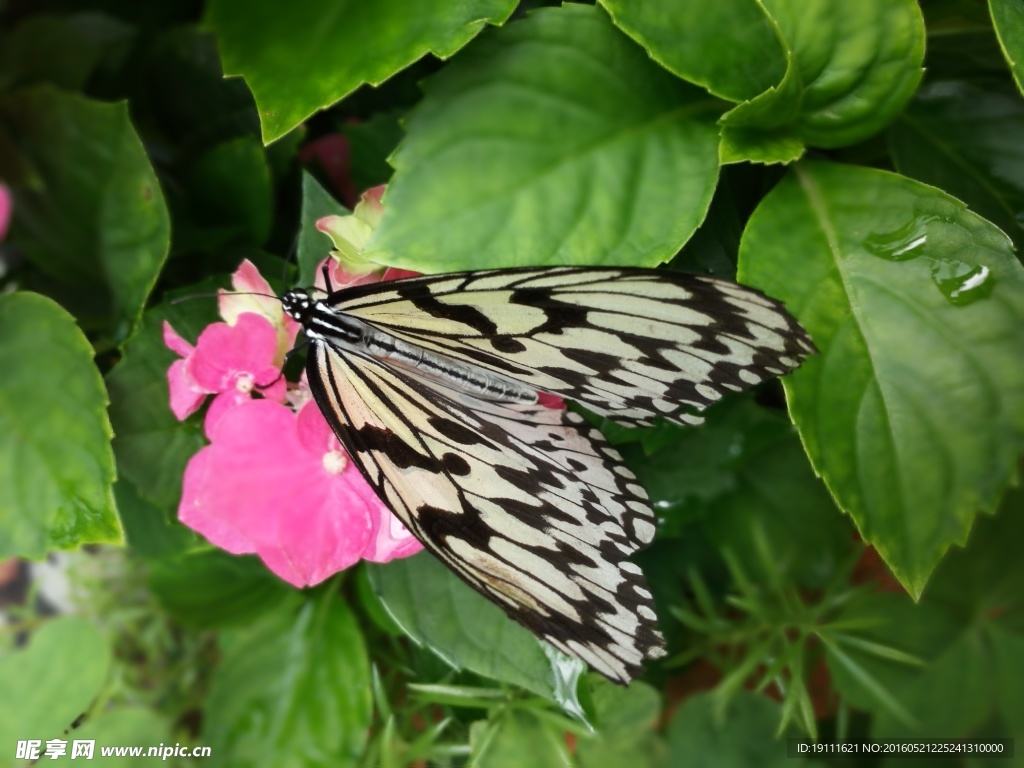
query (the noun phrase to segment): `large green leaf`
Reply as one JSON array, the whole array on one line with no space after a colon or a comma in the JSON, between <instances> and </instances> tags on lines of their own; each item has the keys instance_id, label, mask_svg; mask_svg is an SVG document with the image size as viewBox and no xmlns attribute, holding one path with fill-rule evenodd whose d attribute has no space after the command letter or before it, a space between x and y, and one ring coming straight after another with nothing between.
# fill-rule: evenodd
<instances>
[{"instance_id":1,"label":"large green leaf","mask_svg":"<svg viewBox=\"0 0 1024 768\"><path fill-rule=\"evenodd\" d=\"M778 84L786 71L787 59L774 24L760 4L742 0L719 0L713 3L689 3L672 0L600 0L616 24L646 49L654 59L683 79L705 87L712 94L731 101L740 102L750 99Z\"/></svg>"},{"instance_id":2,"label":"large green leaf","mask_svg":"<svg viewBox=\"0 0 1024 768\"><path fill-rule=\"evenodd\" d=\"M424 1L386 0L369 4L351 0L338 0L327 5L319 0L296 0L283 4L269 0L215 0L206 7L205 25L217 34L226 75L243 75L257 100L265 143L278 139L316 111L339 100L365 83L379 84L429 52L446 59L473 38L486 23L502 23L516 6L514 0L470 0L449 5Z\"/></svg>"},{"instance_id":3,"label":"large green leaf","mask_svg":"<svg viewBox=\"0 0 1024 768\"><path fill-rule=\"evenodd\" d=\"M1024 93L1024 6L1017 0L989 0L989 7L999 41L1014 78L1019 88Z\"/></svg>"},{"instance_id":4,"label":"large green leaf","mask_svg":"<svg viewBox=\"0 0 1024 768\"><path fill-rule=\"evenodd\" d=\"M837 621L864 622L863 638L915 655L926 664L919 666L894 663L857 647L840 647L844 660L831 651L828 658L835 685L852 704L875 713L873 732L879 738L926 736L937 732L954 739L972 735L996 714L1017 733L1024 731L1024 707L1020 706L1020 682L1024 670L1024 562L1019 555L1019 543L1024 533L1024 493L1019 489L1007 494L997 517L978 520L966 549L953 551L939 567L918 605L899 595L869 595L850 605ZM882 684L903 710L912 716L906 723L880 701L851 669L860 669Z\"/></svg>"},{"instance_id":5,"label":"large green leaf","mask_svg":"<svg viewBox=\"0 0 1024 768\"><path fill-rule=\"evenodd\" d=\"M424 554L380 565L368 564L367 569L375 590L392 616L410 637L425 645L456 669L465 668L485 676L527 688L560 704L569 712L579 714L581 710L576 698L576 682L583 669L582 663L568 658L536 638L527 630L507 617L502 610L466 585L434 557Z\"/></svg>"},{"instance_id":6,"label":"large green leaf","mask_svg":"<svg viewBox=\"0 0 1024 768\"><path fill-rule=\"evenodd\" d=\"M1024 242L1024 230L1017 214L1024 209L1024 104L1019 93L1008 88L988 85L985 89L967 82L937 83L923 89L888 131L888 142L896 168L903 174L940 188L966 203L970 208L999 226L1018 243Z\"/></svg>"},{"instance_id":7,"label":"large green leaf","mask_svg":"<svg viewBox=\"0 0 1024 768\"><path fill-rule=\"evenodd\" d=\"M763 6L777 24L790 57L789 70L779 86L739 106L723 118L723 160L734 161L748 157L761 162L793 160L796 141L819 147L844 146L865 139L881 129L896 116L916 89L921 78L924 49L924 27L919 6L914 0L861 0L837 3L833 0L764 0Z\"/></svg>"},{"instance_id":8,"label":"large green leaf","mask_svg":"<svg viewBox=\"0 0 1024 768\"><path fill-rule=\"evenodd\" d=\"M534 11L531 15L479 40L424 85L426 96L408 120L406 138L391 161L397 170L385 197L385 216L365 252L371 260L422 272L504 266L585 263L653 266L669 259L696 228L707 211L717 176L716 102L662 70L612 25L601 9L571 4Z\"/></svg>"},{"instance_id":9,"label":"large green leaf","mask_svg":"<svg viewBox=\"0 0 1024 768\"><path fill-rule=\"evenodd\" d=\"M110 447L111 427L106 413L107 395L93 360L92 349L70 315L47 298L26 291L0 296L0 370L5 371L0 380L0 556L13 555L40 558L51 548L72 548L84 543L117 542L122 538L111 489L115 474L113 454Z\"/></svg>"},{"instance_id":10,"label":"large green leaf","mask_svg":"<svg viewBox=\"0 0 1024 768\"><path fill-rule=\"evenodd\" d=\"M966 210L963 204L931 187L882 171L821 163L800 166L765 199L750 220L741 245L739 278L784 301L806 326L821 351L785 380L791 411L811 461L843 509L852 515L864 538L875 545L902 584L917 596L948 545L963 542L976 512L994 509L1002 490L1015 479L1024 436L1024 275L1007 238L989 223Z\"/></svg>"},{"instance_id":11,"label":"large green leaf","mask_svg":"<svg viewBox=\"0 0 1024 768\"><path fill-rule=\"evenodd\" d=\"M166 257L169 244L169 221L161 190L144 149L130 121L126 103L106 104L42 86L12 94L0 101L0 123L12 136L18 151L35 168L36 178L24 179L13 188L16 214L10 237L36 265L53 279L46 289L77 317L84 327L96 328L117 342L127 337L137 322ZM13 161L0 142L0 177Z\"/></svg>"},{"instance_id":12,"label":"large green leaf","mask_svg":"<svg viewBox=\"0 0 1024 768\"><path fill-rule=\"evenodd\" d=\"M0 697L0 766L11 766L15 764L16 745L19 740L60 738L78 717L85 712L100 691L110 669L111 655L106 642L98 630L86 619L75 617L62 617L46 621L31 637L28 647L0 656L0 688L4 695Z\"/></svg>"},{"instance_id":13,"label":"large green leaf","mask_svg":"<svg viewBox=\"0 0 1024 768\"><path fill-rule=\"evenodd\" d=\"M356 619L334 590L325 589L304 604L300 611L278 610L258 625L223 636L226 648L213 677L205 709L203 737L214 755L231 755L231 765L240 768L251 766L357 766L367 739L372 713L370 665Z\"/></svg>"},{"instance_id":14,"label":"large green leaf","mask_svg":"<svg viewBox=\"0 0 1024 768\"><path fill-rule=\"evenodd\" d=\"M182 623L203 628L236 625L249 621L268 611L277 609L289 599L296 598L298 593L283 581L270 572L256 556L238 557L217 549L208 549L187 553L150 564L149 585L162 604Z\"/></svg>"}]
</instances>

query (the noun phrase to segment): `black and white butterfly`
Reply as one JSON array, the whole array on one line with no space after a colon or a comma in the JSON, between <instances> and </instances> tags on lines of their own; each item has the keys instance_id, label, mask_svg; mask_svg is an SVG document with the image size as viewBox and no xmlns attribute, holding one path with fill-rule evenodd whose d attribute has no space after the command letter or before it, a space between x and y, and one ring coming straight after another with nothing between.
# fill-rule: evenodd
<instances>
[{"instance_id":1,"label":"black and white butterfly","mask_svg":"<svg viewBox=\"0 0 1024 768\"><path fill-rule=\"evenodd\" d=\"M481 271L412 278L346 288L317 301L297 290L281 297L285 311L302 324L310 345L306 374L316 401L343 445L378 495L419 540L460 577L540 637L623 684L639 674L643 659L664 655L651 595L640 569L627 558L653 540L656 522L645 492L615 450L575 412L538 404L538 391L576 401L591 411L629 426L647 426L659 417L686 425L701 422L696 413L723 396L793 370L814 348L806 333L776 300L731 282L665 270L625 268L552 267Z\"/></svg>"}]
</instances>

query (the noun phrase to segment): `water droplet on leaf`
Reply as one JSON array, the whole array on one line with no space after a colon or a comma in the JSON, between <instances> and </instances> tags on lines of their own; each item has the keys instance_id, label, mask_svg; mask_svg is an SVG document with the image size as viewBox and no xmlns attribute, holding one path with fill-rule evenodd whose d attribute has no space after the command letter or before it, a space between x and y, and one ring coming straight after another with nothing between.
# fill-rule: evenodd
<instances>
[{"instance_id":1,"label":"water droplet on leaf","mask_svg":"<svg viewBox=\"0 0 1024 768\"><path fill-rule=\"evenodd\" d=\"M969 264L956 260L943 260L934 262L931 268L932 279L943 294L954 305L963 306L990 295L995 283L987 266Z\"/></svg>"},{"instance_id":2,"label":"water droplet on leaf","mask_svg":"<svg viewBox=\"0 0 1024 768\"><path fill-rule=\"evenodd\" d=\"M927 225L938 217L930 214L918 214L905 225L893 231L871 233L864 241L864 246L872 254L891 261L903 261L913 259L922 254L927 241Z\"/></svg>"}]
</instances>

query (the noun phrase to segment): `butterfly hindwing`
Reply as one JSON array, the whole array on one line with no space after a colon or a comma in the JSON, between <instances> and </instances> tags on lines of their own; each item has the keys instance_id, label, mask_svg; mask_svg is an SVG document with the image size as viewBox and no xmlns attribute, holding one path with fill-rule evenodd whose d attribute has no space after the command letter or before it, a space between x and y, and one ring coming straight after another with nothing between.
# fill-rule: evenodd
<instances>
[{"instance_id":1,"label":"butterfly hindwing","mask_svg":"<svg viewBox=\"0 0 1024 768\"><path fill-rule=\"evenodd\" d=\"M639 673L642 660L662 653L651 596L639 568L626 558L653 538L654 519L644 491L600 433L586 426L578 415L565 410L485 400L430 379L411 368L387 364L363 354L338 350L325 341L313 343L306 373L316 400L352 457L379 496L425 546L468 583L504 609L512 617L565 652L578 656L612 679L625 682Z\"/></svg>"},{"instance_id":2,"label":"butterfly hindwing","mask_svg":"<svg viewBox=\"0 0 1024 768\"><path fill-rule=\"evenodd\" d=\"M697 412L732 391L738 391L791 370L815 348L804 331L779 303L755 290L726 281L671 271L621 268L560 267L499 270L429 276L347 289L328 298L328 305L403 340L585 405L589 409L626 425L647 426L658 416L682 423L700 423Z\"/></svg>"}]
</instances>

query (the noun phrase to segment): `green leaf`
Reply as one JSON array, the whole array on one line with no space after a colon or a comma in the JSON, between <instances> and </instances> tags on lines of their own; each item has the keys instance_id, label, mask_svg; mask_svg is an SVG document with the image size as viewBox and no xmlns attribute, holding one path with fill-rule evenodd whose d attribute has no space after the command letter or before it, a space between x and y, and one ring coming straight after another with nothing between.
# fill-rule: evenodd
<instances>
[{"instance_id":1,"label":"green leaf","mask_svg":"<svg viewBox=\"0 0 1024 768\"><path fill-rule=\"evenodd\" d=\"M789 768L803 764L802 759L787 758L786 743L776 736L781 713L780 704L764 696L741 691L732 697L726 711L720 713L717 701L712 693L697 694L686 699L673 717L667 728L669 765L685 765L689 768Z\"/></svg>"},{"instance_id":2,"label":"green leaf","mask_svg":"<svg viewBox=\"0 0 1024 768\"><path fill-rule=\"evenodd\" d=\"M66 754L53 762L47 757L45 765L82 765L82 756L72 757L73 741L94 741L93 759L101 757L99 747L138 747L143 749L141 756L117 756L116 765L131 768L145 768L154 764L154 759L148 756L148 750L152 748L175 749L176 743L171 737L170 723L164 718L152 711L139 708L123 708L105 712L89 720L64 737L68 742ZM185 744L184 750L201 745Z\"/></svg>"},{"instance_id":3,"label":"green leaf","mask_svg":"<svg viewBox=\"0 0 1024 768\"><path fill-rule=\"evenodd\" d=\"M231 766L356 766L365 746L372 713L370 667L362 637L353 614L334 590L325 589L302 606L298 613L279 609L257 625L227 636L223 658L214 673L205 709L203 738L215 755L232 755Z\"/></svg>"},{"instance_id":4,"label":"green leaf","mask_svg":"<svg viewBox=\"0 0 1024 768\"><path fill-rule=\"evenodd\" d=\"M151 564L149 585L162 604L182 623L203 628L230 626L249 622L268 611L277 610L298 593L270 572L256 556L235 556L217 549L209 549L185 554Z\"/></svg>"},{"instance_id":5,"label":"green leaf","mask_svg":"<svg viewBox=\"0 0 1024 768\"><path fill-rule=\"evenodd\" d=\"M302 286L312 286L316 276L316 268L332 249L331 241L325 234L316 229L316 220L328 215L343 215L351 213L327 192L312 175L303 170L302 179L302 203L297 248L297 261L299 269L298 284Z\"/></svg>"},{"instance_id":6,"label":"green leaf","mask_svg":"<svg viewBox=\"0 0 1024 768\"><path fill-rule=\"evenodd\" d=\"M577 743L576 757L581 768L652 768L663 764L664 744L655 734L661 714L661 697L655 689L637 680L626 687L621 687L594 676L593 700L596 711L595 732L590 738L580 738Z\"/></svg>"},{"instance_id":7,"label":"green leaf","mask_svg":"<svg viewBox=\"0 0 1024 768\"><path fill-rule=\"evenodd\" d=\"M514 0L473 0L445 6L421 1L413 5L404 0L386 0L369 5L351 0L340 0L327 6L317 0L295 0L284 5L270 0L214 0L207 6L204 25L217 34L226 76L243 75L253 93L259 109L264 142L271 143L321 108L328 107L365 83L377 85L430 52L443 59L455 53L479 32L485 24L502 24L516 6Z\"/></svg>"},{"instance_id":8,"label":"green leaf","mask_svg":"<svg viewBox=\"0 0 1024 768\"><path fill-rule=\"evenodd\" d=\"M761 162L783 161L795 157L796 140L811 146L840 147L860 141L879 131L898 114L920 83L924 53L924 26L919 5L913 0L864 0L837 8L831 0L764 0L763 6L777 25L790 58L788 71L779 86L736 108L723 118L723 159L731 162L746 156ZM759 148L756 135L763 134L764 146Z\"/></svg>"},{"instance_id":9,"label":"green leaf","mask_svg":"<svg viewBox=\"0 0 1024 768\"><path fill-rule=\"evenodd\" d=\"M671 0L600 0L616 24L648 51L653 59L683 79L705 87L711 94L736 102L748 100L778 84L785 74L787 61L776 27L761 5L743 0L723 0L713 3L682 3Z\"/></svg>"},{"instance_id":10,"label":"green leaf","mask_svg":"<svg viewBox=\"0 0 1024 768\"><path fill-rule=\"evenodd\" d=\"M144 314L140 329L125 347L121 362L107 375L107 385L111 398L110 416L115 434L113 446L121 476L132 483L142 498L168 513L176 509L180 498L182 478L188 461L205 443L198 418L180 423L170 411L167 372L172 362L180 358L164 345L162 325L166 319L178 333L194 343L202 329L209 323L217 320L216 302L211 299L175 303L165 302ZM215 284L211 282L187 290L191 292L208 292Z\"/></svg>"},{"instance_id":11,"label":"green leaf","mask_svg":"<svg viewBox=\"0 0 1024 768\"><path fill-rule=\"evenodd\" d=\"M528 710L510 709L498 713L493 720L476 722L471 726L470 733L471 755L469 764L470 768L520 768L526 766L541 768L565 768L572 764L563 733L553 728Z\"/></svg>"},{"instance_id":12,"label":"green leaf","mask_svg":"<svg viewBox=\"0 0 1024 768\"><path fill-rule=\"evenodd\" d=\"M750 220L740 249L740 279L787 303L822 351L784 381L792 414L809 457L842 509L852 515L864 539L875 545L902 584L914 595L920 594L931 571L950 544L963 542L976 512L994 509L1001 492L1017 477L1017 460L1024 442L1024 273L1004 235L941 191L893 174L869 169L819 163L799 167L766 198Z\"/></svg>"},{"instance_id":13,"label":"green leaf","mask_svg":"<svg viewBox=\"0 0 1024 768\"><path fill-rule=\"evenodd\" d=\"M424 85L425 97L407 121L405 140L391 160L397 170L385 196L385 214L364 255L374 261L422 272L565 263L653 266L670 259L705 217L718 173L715 101L660 69L612 25L600 9L570 4L533 11L529 17L481 38Z\"/></svg>"},{"instance_id":14,"label":"green leaf","mask_svg":"<svg viewBox=\"0 0 1024 768\"><path fill-rule=\"evenodd\" d=\"M887 138L896 169L903 174L939 188L956 197L1000 227L1019 244L1024 242L1024 229L1018 215L1024 208L1024 105L1018 92L989 84L983 89L967 82L944 82L925 87L888 131Z\"/></svg>"},{"instance_id":15,"label":"green leaf","mask_svg":"<svg viewBox=\"0 0 1024 768\"><path fill-rule=\"evenodd\" d=\"M42 86L12 94L0 101L0 121L14 137L19 152L25 154L40 176L33 185L13 188L15 211L10 238L34 264L51 277L52 296L76 315L83 327L99 329L116 342L125 339L135 326L165 260L169 244L169 220L160 187L142 145L130 121L126 103L102 103ZM0 150L0 177L12 160Z\"/></svg>"},{"instance_id":16,"label":"green leaf","mask_svg":"<svg viewBox=\"0 0 1024 768\"><path fill-rule=\"evenodd\" d=\"M77 617L62 617L48 620L31 635L28 647L0 656L0 689L5 693L0 699L0 766L14 765L17 741L31 739L43 740L61 737L77 718L86 711L100 691L109 671L111 660L110 650L100 632L87 620Z\"/></svg>"},{"instance_id":17,"label":"green leaf","mask_svg":"<svg viewBox=\"0 0 1024 768\"><path fill-rule=\"evenodd\" d=\"M273 216L273 192L271 188L270 175L262 147L254 137L244 136L213 147L197 160L188 172L185 192L193 218L200 226L218 229L218 237L227 242L239 242L254 246L262 246L269 233Z\"/></svg>"},{"instance_id":18,"label":"green leaf","mask_svg":"<svg viewBox=\"0 0 1024 768\"><path fill-rule=\"evenodd\" d=\"M0 367L5 373L0 379L0 557L10 555L39 558L52 548L73 548L85 543L120 542L121 533L111 488L115 473L113 455L110 447L111 427L105 411L107 396L93 360L92 350L71 316L51 300L28 291L0 295Z\"/></svg>"},{"instance_id":19,"label":"green leaf","mask_svg":"<svg viewBox=\"0 0 1024 768\"><path fill-rule=\"evenodd\" d=\"M1019 89L1024 93L1024 7L1015 0L989 0L988 4L1000 45Z\"/></svg>"},{"instance_id":20,"label":"green leaf","mask_svg":"<svg viewBox=\"0 0 1024 768\"><path fill-rule=\"evenodd\" d=\"M527 630L507 617L501 609L470 588L435 558L425 554L390 562L385 565L366 564L371 582L393 618L412 639L425 645L455 669L465 668L485 676L524 687L560 704L566 711L578 715L581 711L576 695L576 682L583 669L582 663L568 658L536 638Z\"/></svg>"}]
</instances>

